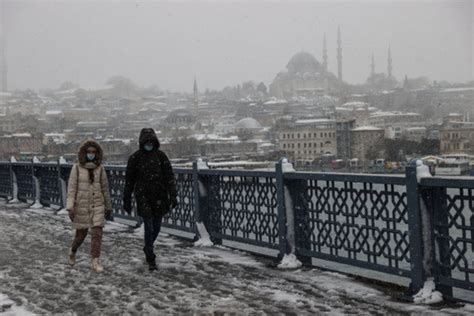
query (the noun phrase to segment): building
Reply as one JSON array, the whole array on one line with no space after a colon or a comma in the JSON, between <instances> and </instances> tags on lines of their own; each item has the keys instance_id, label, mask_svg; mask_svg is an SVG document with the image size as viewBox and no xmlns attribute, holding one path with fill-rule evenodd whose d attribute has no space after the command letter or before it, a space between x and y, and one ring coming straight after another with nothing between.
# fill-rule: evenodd
<instances>
[{"instance_id":1,"label":"building","mask_svg":"<svg viewBox=\"0 0 474 316\"><path fill-rule=\"evenodd\" d=\"M335 75L330 72L328 72L324 65L318 62L312 54L305 52L299 52L291 58L287 65L285 70L277 74L270 86L270 94L278 98L289 99L293 97L302 96L310 97L311 96L321 95L337 89L339 85L339 81Z\"/></svg>"},{"instance_id":2,"label":"building","mask_svg":"<svg viewBox=\"0 0 474 316\"><path fill-rule=\"evenodd\" d=\"M15 132L17 130L18 126L17 121L13 116L4 114L0 114L0 134L11 133Z\"/></svg>"},{"instance_id":3,"label":"building","mask_svg":"<svg viewBox=\"0 0 474 316\"><path fill-rule=\"evenodd\" d=\"M285 152L291 160L311 163L315 160L319 159L324 155L337 156L337 150L336 121L331 119L314 119L310 120L298 120L287 127L281 129L278 134L278 143L280 151Z\"/></svg>"},{"instance_id":4,"label":"building","mask_svg":"<svg viewBox=\"0 0 474 316\"><path fill-rule=\"evenodd\" d=\"M444 123L440 131L440 152L443 154L459 153L474 154L474 122L448 122Z\"/></svg>"},{"instance_id":5,"label":"building","mask_svg":"<svg viewBox=\"0 0 474 316\"><path fill-rule=\"evenodd\" d=\"M24 157L30 157L41 154L43 145L42 140L42 135L33 135L29 133L18 133L0 137L0 159L6 160L13 156L20 159Z\"/></svg>"},{"instance_id":6,"label":"building","mask_svg":"<svg viewBox=\"0 0 474 316\"><path fill-rule=\"evenodd\" d=\"M346 120L340 120L336 121L336 127L337 149L337 157L340 159L348 159L352 158L352 151L351 147L352 141L352 131L356 126L356 119L348 119Z\"/></svg>"},{"instance_id":7,"label":"building","mask_svg":"<svg viewBox=\"0 0 474 316\"><path fill-rule=\"evenodd\" d=\"M371 126L361 126L363 127L358 127L351 130L351 139L352 141L351 146L351 150L352 158L357 158L365 164L369 159L368 154L371 149L375 149L384 139L384 129Z\"/></svg>"},{"instance_id":8,"label":"building","mask_svg":"<svg viewBox=\"0 0 474 316\"><path fill-rule=\"evenodd\" d=\"M427 128L425 127L410 127L402 131L402 138L407 140L416 142L420 143L422 140L427 138Z\"/></svg>"},{"instance_id":9,"label":"building","mask_svg":"<svg viewBox=\"0 0 474 316\"><path fill-rule=\"evenodd\" d=\"M424 127L425 123L423 121L421 114L417 113L407 112L392 111L386 112L379 111L371 114L368 118L367 122L369 126L379 127L377 128L385 129L385 138L394 139L401 139L405 133L406 134L405 130L409 128L420 128Z\"/></svg>"}]
</instances>

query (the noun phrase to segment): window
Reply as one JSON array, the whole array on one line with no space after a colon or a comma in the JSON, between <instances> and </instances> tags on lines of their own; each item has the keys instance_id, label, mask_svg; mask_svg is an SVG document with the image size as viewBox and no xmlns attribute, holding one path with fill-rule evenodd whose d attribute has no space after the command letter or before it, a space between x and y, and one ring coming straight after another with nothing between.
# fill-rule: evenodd
<instances>
[{"instance_id":1,"label":"window","mask_svg":"<svg viewBox=\"0 0 474 316\"><path fill-rule=\"evenodd\" d=\"M285 134L282 134L282 138L285 139Z\"/></svg>"},{"instance_id":2,"label":"window","mask_svg":"<svg viewBox=\"0 0 474 316\"><path fill-rule=\"evenodd\" d=\"M286 148L286 144L284 142L283 146L284 150Z\"/></svg>"},{"instance_id":3,"label":"window","mask_svg":"<svg viewBox=\"0 0 474 316\"><path fill-rule=\"evenodd\" d=\"M300 133L298 133L297 136L298 140L300 137Z\"/></svg>"},{"instance_id":4,"label":"window","mask_svg":"<svg viewBox=\"0 0 474 316\"><path fill-rule=\"evenodd\" d=\"M306 148L307 146L306 142L305 144L304 142L303 147Z\"/></svg>"},{"instance_id":5,"label":"window","mask_svg":"<svg viewBox=\"0 0 474 316\"><path fill-rule=\"evenodd\" d=\"M306 138L306 133L303 133L303 138Z\"/></svg>"},{"instance_id":6,"label":"window","mask_svg":"<svg viewBox=\"0 0 474 316\"><path fill-rule=\"evenodd\" d=\"M297 148L300 148L300 143L297 143Z\"/></svg>"}]
</instances>

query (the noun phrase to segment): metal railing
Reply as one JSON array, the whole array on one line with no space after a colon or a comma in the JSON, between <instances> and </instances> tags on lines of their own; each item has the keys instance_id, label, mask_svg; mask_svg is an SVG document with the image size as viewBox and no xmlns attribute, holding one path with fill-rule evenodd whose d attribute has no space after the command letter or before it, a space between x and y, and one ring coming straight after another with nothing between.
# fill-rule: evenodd
<instances>
[{"instance_id":1,"label":"metal railing","mask_svg":"<svg viewBox=\"0 0 474 316\"><path fill-rule=\"evenodd\" d=\"M276 250L279 259L293 252L302 263L310 265L315 258L410 279L412 293L421 289L428 277L434 277L437 289L446 297L456 297L452 289L468 291L472 298L474 289L474 178L429 177L418 180L416 163L407 166L406 175L379 175L300 172L285 169L280 161L272 171L223 170L202 168L195 162L192 169L174 168L177 180L178 206L164 218L163 226L199 236L198 222L203 224L214 243L229 241ZM0 162L0 197L62 208L65 204L66 183L71 169L71 164L49 163ZM115 218L121 218L141 223L134 206L131 216L123 212L122 196L125 180L125 166L106 166Z\"/></svg>"}]
</instances>

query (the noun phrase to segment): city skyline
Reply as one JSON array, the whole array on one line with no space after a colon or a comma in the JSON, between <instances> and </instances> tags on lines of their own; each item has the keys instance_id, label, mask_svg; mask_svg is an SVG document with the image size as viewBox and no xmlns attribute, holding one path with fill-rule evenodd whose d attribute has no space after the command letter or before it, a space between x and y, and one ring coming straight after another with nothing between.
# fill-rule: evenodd
<instances>
[{"instance_id":1,"label":"city skyline","mask_svg":"<svg viewBox=\"0 0 474 316\"><path fill-rule=\"evenodd\" d=\"M350 84L364 83L371 71L371 57L374 53L376 73L387 72L387 50L390 45L394 76L401 82L406 74L410 77L426 76L433 80L446 80L452 82L466 82L472 80L472 3L468 1L367 2L350 3L317 1L292 4L283 1L253 3L247 2L229 3L201 2L197 3L144 1L132 2L58 2L6 1L2 3L2 31L6 36L7 48L6 52L10 89L32 89L55 88L65 81L71 81L85 88L102 87L108 78L118 74L128 77L141 86L157 85L163 89L178 91L191 91L193 76L197 77L201 91L208 89L220 89L249 80L270 84L278 73L283 70L292 56L300 51L310 52L323 64L323 41L326 36L328 70L337 75L337 27L341 28L342 42L342 78Z\"/></svg>"}]
</instances>

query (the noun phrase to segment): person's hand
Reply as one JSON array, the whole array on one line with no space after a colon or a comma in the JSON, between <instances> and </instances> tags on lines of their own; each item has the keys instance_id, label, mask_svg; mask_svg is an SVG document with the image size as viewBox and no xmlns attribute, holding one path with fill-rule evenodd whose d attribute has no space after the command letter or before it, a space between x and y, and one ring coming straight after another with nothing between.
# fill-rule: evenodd
<instances>
[{"instance_id":1,"label":"person's hand","mask_svg":"<svg viewBox=\"0 0 474 316\"><path fill-rule=\"evenodd\" d=\"M75 215L75 210L74 208L72 209L66 210L68 211L68 215L71 221L74 221Z\"/></svg>"},{"instance_id":2,"label":"person's hand","mask_svg":"<svg viewBox=\"0 0 474 316\"><path fill-rule=\"evenodd\" d=\"M170 199L170 205L171 209L175 209L173 208L177 207L178 203L177 198L174 196L173 195Z\"/></svg>"}]
</instances>

